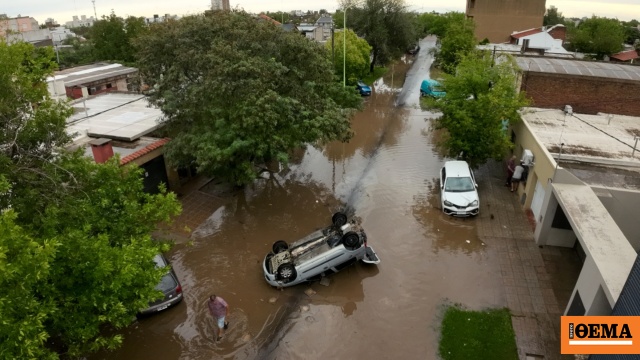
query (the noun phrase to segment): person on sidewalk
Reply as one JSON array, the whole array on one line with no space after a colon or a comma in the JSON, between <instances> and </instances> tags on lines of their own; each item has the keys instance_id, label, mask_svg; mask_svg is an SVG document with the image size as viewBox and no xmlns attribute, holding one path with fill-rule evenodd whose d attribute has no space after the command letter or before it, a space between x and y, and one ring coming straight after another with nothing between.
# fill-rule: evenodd
<instances>
[{"instance_id":1,"label":"person on sidewalk","mask_svg":"<svg viewBox=\"0 0 640 360\"><path fill-rule=\"evenodd\" d=\"M518 166L516 166L514 170L513 175L511 182L511 192L513 192L518 189L518 185L522 178L522 176L524 172L524 163L521 162Z\"/></svg>"},{"instance_id":2,"label":"person on sidewalk","mask_svg":"<svg viewBox=\"0 0 640 360\"><path fill-rule=\"evenodd\" d=\"M515 169L516 165L515 164L516 156L512 155L510 159L507 162L507 177L505 186L509 187L510 185L511 187L511 182Z\"/></svg>"},{"instance_id":3,"label":"person on sidewalk","mask_svg":"<svg viewBox=\"0 0 640 360\"><path fill-rule=\"evenodd\" d=\"M214 294L209 297L208 305L209 311L211 315L215 320L218 328L218 332L217 341L220 341L224 335L224 331L228 328L228 324L225 320L229 313L229 307L226 301L222 298Z\"/></svg>"}]
</instances>

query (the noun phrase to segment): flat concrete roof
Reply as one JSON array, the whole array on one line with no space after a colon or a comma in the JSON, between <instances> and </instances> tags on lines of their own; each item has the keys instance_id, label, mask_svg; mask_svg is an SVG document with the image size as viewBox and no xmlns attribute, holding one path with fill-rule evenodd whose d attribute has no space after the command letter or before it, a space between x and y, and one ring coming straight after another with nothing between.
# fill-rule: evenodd
<instances>
[{"instance_id":1,"label":"flat concrete roof","mask_svg":"<svg viewBox=\"0 0 640 360\"><path fill-rule=\"evenodd\" d=\"M67 120L67 132L74 135L74 142L86 136L97 138L105 138L128 141L132 141L148 134L159 127L159 121L162 116L162 111L154 107L150 107L144 95L120 93L108 93L81 101L76 101L72 105L76 113Z\"/></svg>"},{"instance_id":2,"label":"flat concrete roof","mask_svg":"<svg viewBox=\"0 0 640 360\"><path fill-rule=\"evenodd\" d=\"M542 144L557 158L562 142L562 159L598 163L604 165L628 167L640 167L640 141L637 150L632 158L633 147L635 143L634 136L640 136L640 117L600 114L596 115L576 114L566 116L563 110L532 108L525 108L521 113L521 117L525 121Z\"/></svg>"},{"instance_id":3,"label":"flat concrete roof","mask_svg":"<svg viewBox=\"0 0 640 360\"><path fill-rule=\"evenodd\" d=\"M66 87L81 85L90 83L104 79L115 77L120 77L138 72L137 68L128 67L118 64L113 64L99 63L85 66L71 68L56 72L53 77L46 79L49 81L54 79L63 81Z\"/></svg>"},{"instance_id":4,"label":"flat concrete roof","mask_svg":"<svg viewBox=\"0 0 640 360\"><path fill-rule=\"evenodd\" d=\"M528 71L555 74L576 75L628 80L640 81L640 67L638 66L601 62L566 59L559 59L539 57L517 57L516 60L518 64L523 71Z\"/></svg>"},{"instance_id":5,"label":"flat concrete roof","mask_svg":"<svg viewBox=\"0 0 640 360\"><path fill-rule=\"evenodd\" d=\"M593 259L604 281L605 290L614 302L618 299L637 256L636 252L594 192L586 185L578 185L554 183L552 185L557 198L567 217L586 254Z\"/></svg>"}]
</instances>

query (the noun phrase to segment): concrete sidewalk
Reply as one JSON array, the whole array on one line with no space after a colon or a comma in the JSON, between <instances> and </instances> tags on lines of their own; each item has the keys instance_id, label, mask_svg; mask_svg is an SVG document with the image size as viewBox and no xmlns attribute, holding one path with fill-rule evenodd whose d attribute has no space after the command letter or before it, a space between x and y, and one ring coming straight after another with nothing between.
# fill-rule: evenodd
<instances>
[{"instance_id":1,"label":"concrete sidewalk","mask_svg":"<svg viewBox=\"0 0 640 360\"><path fill-rule=\"evenodd\" d=\"M582 265L575 252L571 249L552 247L539 248L534 241L532 224L521 207L517 193L513 193L504 185L506 175L500 163L491 162L476 171L479 184L479 194L482 205L477 226L479 238L485 243L497 249L500 256L501 275L508 306L512 313L512 322L516 337L519 356L520 360L561 359L572 359L572 356L561 356L559 337L560 318L568 301Z\"/></svg>"}]
</instances>

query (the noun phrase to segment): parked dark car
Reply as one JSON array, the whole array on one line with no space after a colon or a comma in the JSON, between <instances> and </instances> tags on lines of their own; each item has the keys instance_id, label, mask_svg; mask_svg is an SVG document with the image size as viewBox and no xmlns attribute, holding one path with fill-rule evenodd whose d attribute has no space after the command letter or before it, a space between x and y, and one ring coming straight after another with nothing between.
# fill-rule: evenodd
<instances>
[{"instance_id":1,"label":"parked dark car","mask_svg":"<svg viewBox=\"0 0 640 360\"><path fill-rule=\"evenodd\" d=\"M360 94L362 96L370 96L372 92L371 88L361 80L358 80L356 85L356 89Z\"/></svg>"},{"instance_id":2,"label":"parked dark car","mask_svg":"<svg viewBox=\"0 0 640 360\"><path fill-rule=\"evenodd\" d=\"M149 307L139 312L139 315L148 315L159 312L179 303L183 299L182 287L173 269L169 267L169 271L162 278L160 282L156 287L156 289L162 291L164 294L164 298L160 299L149 304ZM154 257L154 262L156 263L156 267L161 268L170 266L168 260L163 255L159 254Z\"/></svg>"},{"instance_id":3,"label":"parked dark car","mask_svg":"<svg viewBox=\"0 0 640 360\"><path fill-rule=\"evenodd\" d=\"M411 46L407 51L409 54L414 55L418 53L420 49L420 46L416 44L415 44Z\"/></svg>"}]
</instances>

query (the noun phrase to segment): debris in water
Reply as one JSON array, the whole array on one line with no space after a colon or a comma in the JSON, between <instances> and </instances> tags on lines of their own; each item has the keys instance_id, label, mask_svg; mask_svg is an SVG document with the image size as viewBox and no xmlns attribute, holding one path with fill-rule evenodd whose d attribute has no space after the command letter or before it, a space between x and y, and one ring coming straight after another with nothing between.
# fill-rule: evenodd
<instances>
[{"instance_id":1,"label":"debris in water","mask_svg":"<svg viewBox=\"0 0 640 360\"><path fill-rule=\"evenodd\" d=\"M305 318L307 322L315 322L315 318L312 316L308 316Z\"/></svg>"},{"instance_id":2,"label":"debris in water","mask_svg":"<svg viewBox=\"0 0 640 360\"><path fill-rule=\"evenodd\" d=\"M484 244L486 243L481 243L482 246L486 245Z\"/></svg>"},{"instance_id":3,"label":"debris in water","mask_svg":"<svg viewBox=\"0 0 640 360\"><path fill-rule=\"evenodd\" d=\"M470 240L466 240L466 243L470 243Z\"/></svg>"},{"instance_id":4,"label":"debris in water","mask_svg":"<svg viewBox=\"0 0 640 360\"><path fill-rule=\"evenodd\" d=\"M251 336L250 334L246 334L242 337L242 341L245 342L247 342L251 340Z\"/></svg>"},{"instance_id":5,"label":"debris in water","mask_svg":"<svg viewBox=\"0 0 640 360\"><path fill-rule=\"evenodd\" d=\"M305 289L305 294L309 296L311 296L317 293L312 289L310 288L306 290Z\"/></svg>"},{"instance_id":6,"label":"debris in water","mask_svg":"<svg viewBox=\"0 0 640 360\"><path fill-rule=\"evenodd\" d=\"M330 285L330 281L329 278L325 277L323 277L320 281L319 283L324 286L328 286Z\"/></svg>"},{"instance_id":7,"label":"debris in water","mask_svg":"<svg viewBox=\"0 0 640 360\"><path fill-rule=\"evenodd\" d=\"M308 309L310 309L308 305L304 305L300 307L301 312L306 312L310 310Z\"/></svg>"},{"instance_id":8,"label":"debris in water","mask_svg":"<svg viewBox=\"0 0 640 360\"><path fill-rule=\"evenodd\" d=\"M277 299L276 297L272 297L269 299L269 303L273 304L274 303L278 300Z\"/></svg>"}]
</instances>

